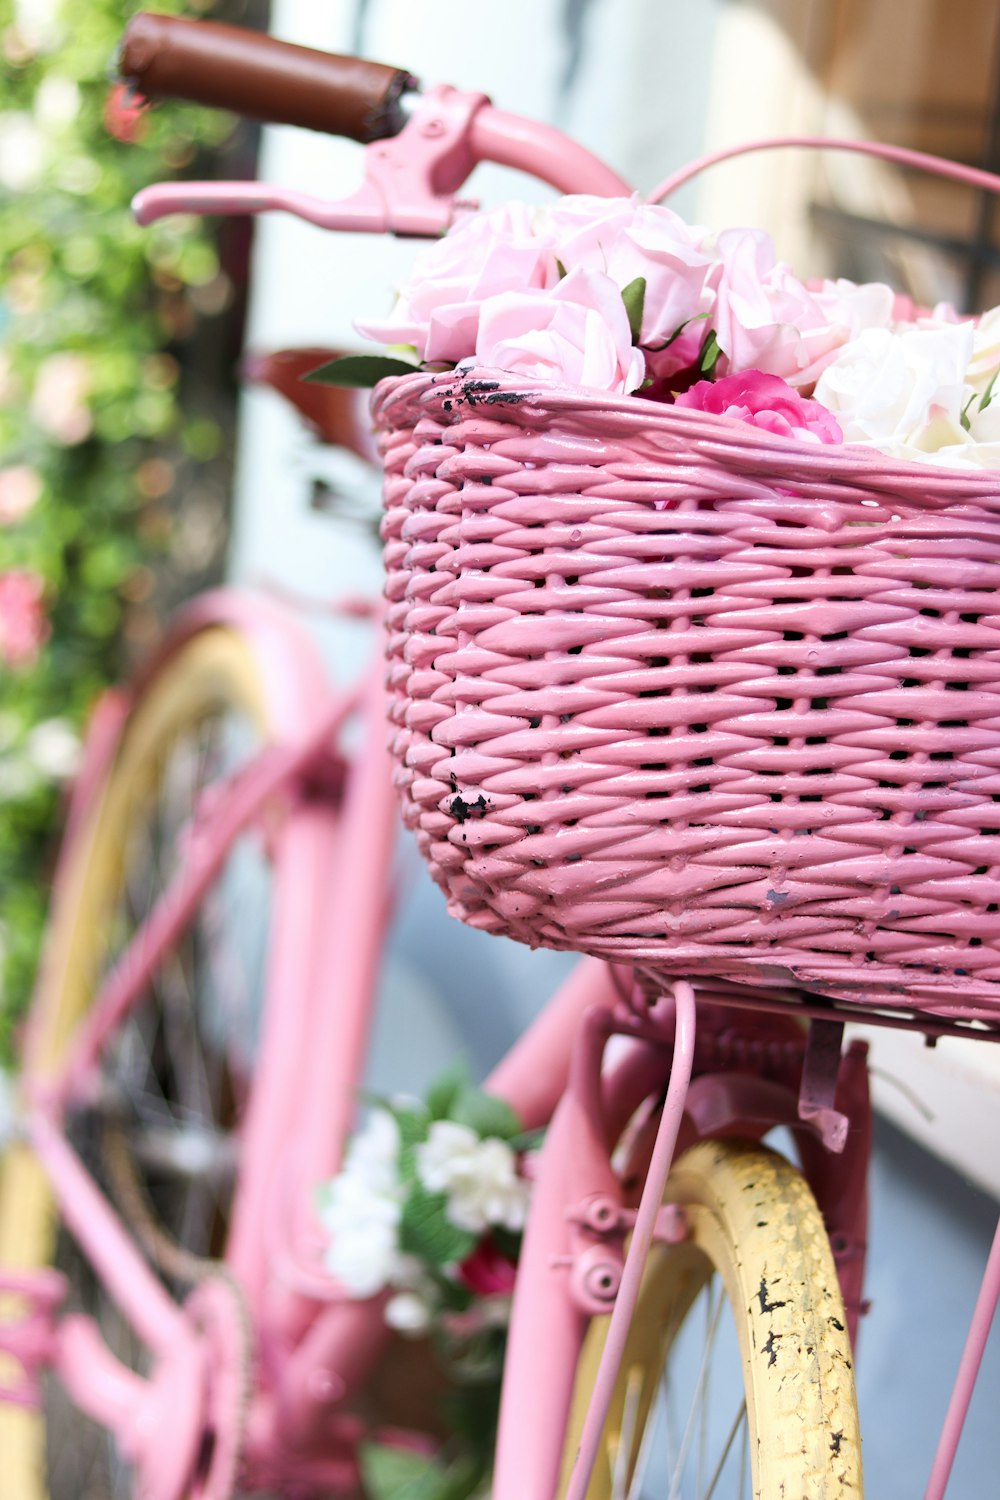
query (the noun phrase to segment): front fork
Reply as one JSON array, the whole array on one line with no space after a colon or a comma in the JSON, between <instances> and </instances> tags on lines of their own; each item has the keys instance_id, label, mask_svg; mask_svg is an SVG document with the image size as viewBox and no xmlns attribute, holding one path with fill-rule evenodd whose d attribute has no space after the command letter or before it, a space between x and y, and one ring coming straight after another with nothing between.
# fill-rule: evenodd
<instances>
[{"instance_id":1,"label":"front fork","mask_svg":"<svg viewBox=\"0 0 1000 1500\"><path fill-rule=\"evenodd\" d=\"M584 1017L574 1048L568 1087L547 1134L539 1168L533 1210L523 1245L506 1364L493 1493L496 1500L551 1500L558 1490L562 1435L566 1427L579 1351L589 1317L611 1313L609 1329L566 1500L581 1500L586 1493L639 1292L646 1257L654 1238L677 1244L687 1233L683 1212L662 1202L674 1152L705 1136L732 1134L758 1140L776 1126L789 1126L798 1137L803 1168L827 1217L853 1333L860 1309L866 1223L865 1181L872 1126L863 1046L853 1046L841 1060L839 1038L822 1020L807 1034L790 1018L761 1019L748 1028L726 1007L699 1002L696 1036L694 988L681 980L653 1004L594 1009ZM627 1131L632 1172L643 1184L637 1207L612 1153ZM615 1067L605 1066L607 1044L613 1035L630 1039Z\"/></svg>"}]
</instances>

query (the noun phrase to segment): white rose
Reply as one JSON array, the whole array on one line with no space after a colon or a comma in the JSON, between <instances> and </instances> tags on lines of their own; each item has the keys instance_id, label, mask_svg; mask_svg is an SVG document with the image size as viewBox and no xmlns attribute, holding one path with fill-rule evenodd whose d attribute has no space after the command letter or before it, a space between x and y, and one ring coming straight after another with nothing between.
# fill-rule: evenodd
<instances>
[{"instance_id":1,"label":"white rose","mask_svg":"<svg viewBox=\"0 0 1000 1500\"><path fill-rule=\"evenodd\" d=\"M868 443L886 452L897 453L909 448L924 453L949 444L961 444L964 434L960 418L969 393L964 382L972 346L972 323L917 327L895 333L885 328L867 329L841 349L819 377L814 397L836 415L847 443Z\"/></svg>"},{"instance_id":2,"label":"white rose","mask_svg":"<svg viewBox=\"0 0 1000 1500\"><path fill-rule=\"evenodd\" d=\"M974 328L972 355L966 373L966 380L977 392L984 393L1000 367L1000 307L996 307L983 314ZM1000 392L995 393L1000 397Z\"/></svg>"}]
</instances>

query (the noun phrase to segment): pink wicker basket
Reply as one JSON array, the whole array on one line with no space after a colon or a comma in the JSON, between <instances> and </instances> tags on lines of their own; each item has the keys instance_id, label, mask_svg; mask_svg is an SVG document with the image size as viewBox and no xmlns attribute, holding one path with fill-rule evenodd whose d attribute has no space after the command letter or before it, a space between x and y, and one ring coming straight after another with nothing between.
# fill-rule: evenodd
<instances>
[{"instance_id":1,"label":"pink wicker basket","mask_svg":"<svg viewBox=\"0 0 1000 1500\"><path fill-rule=\"evenodd\" d=\"M404 813L454 914L482 929L680 973L795 986L857 1002L1000 1017L1000 474L895 463L861 448L807 447L730 420L642 401L522 386L480 371L475 378L417 373L381 384L374 403L385 459L385 538L392 743Z\"/></svg>"}]
</instances>

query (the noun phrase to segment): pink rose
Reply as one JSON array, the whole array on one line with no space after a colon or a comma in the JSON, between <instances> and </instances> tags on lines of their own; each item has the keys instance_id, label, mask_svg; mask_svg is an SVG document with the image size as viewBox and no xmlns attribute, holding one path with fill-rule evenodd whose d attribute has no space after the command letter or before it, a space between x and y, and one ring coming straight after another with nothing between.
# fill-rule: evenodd
<instances>
[{"instance_id":1,"label":"pink rose","mask_svg":"<svg viewBox=\"0 0 1000 1500\"><path fill-rule=\"evenodd\" d=\"M38 575L26 570L11 570L0 575L0 661L10 668L20 668L32 665L49 634L50 628L43 609L44 583Z\"/></svg>"},{"instance_id":2,"label":"pink rose","mask_svg":"<svg viewBox=\"0 0 1000 1500\"><path fill-rule=\"evenodd\" d=\"M502 292L483 303L475 347L475 364L531 378L607 392L624 393L637 389L644 379L645 363L642 352L632 347L630 328L619 288L608 276L596 271L575 269L549 291Z\"/></svg>"},{"instance_id":3,"label":"pink rose","mask_svg":"<svg viewBox=\"0 0 1000 1500\"><path fill-rule=\"evenodd\" d=\"M736 418L781 437L793 437L801 441L817 444L834 444L843 442L841 429L831 412L816 401L802 397L787 383L779 377L756 371L749 371L724 377L717 381L702 381L676 397L675 406Z\"/></svg>"},{"instance_id":4,"label":"pink rose","mask_svg":"<svg viewBox=\"0 0 1000 1500\"><path fill-rule=\"evenodd\" d=\"M480 1242L476 1248L458 1267L459 1278L472 1292L483 1296L508 1295L513 1292L516 1276L516 1265L497 1248L491 1238L487 1237Z\"/></svg>"},{"instance_id":5,"label":"pink rose","mask_svg":"<svg viewBox=\"0 0 1000 1500\"><path fill-rule=\"evenodd\" d=\"M801 388L812 384L850 335L849 324L833 321L832 299L811 292L784 264L776 262L771 238L761 231L734 229L719 234L717 244L722 266L713 321L720 350L726 358L726 373L754 370L774 374Z\"/></svg>"},{"instance_id":6,"label":"pink rose","mask_svg":"<svg viewBox=\"0 0 1000 1500\"><path fill-rule=\"evenodd\" d=\"M640 277L646 285L639 343L645 346L664 344L684 324L710 310L719 269L713 254L705 249L707 230L689 225L669 208L639 202L636 198L613 200L581 195L562 198L544 216L558 259L569 269L581 267L605 272L621 290Z\"/></svg>"},{"instance_id":7,"label":"pink rose","mask_svg":"<svg viewBox=\"0 0 1000 1500\"><path fill-rule=\"evenodd\" d=\"M389 320L359 322L355 325L364 336L388 344L414 345L421 362L454 362L467 357L475 350L481 309L485 301L507 291L539 290L553 286L560 275L549 243L535 234L531 211L525 204L513 203L498 210L464 219L416 258L411 278L404 286Z\"/></svg>"}]
</instances>

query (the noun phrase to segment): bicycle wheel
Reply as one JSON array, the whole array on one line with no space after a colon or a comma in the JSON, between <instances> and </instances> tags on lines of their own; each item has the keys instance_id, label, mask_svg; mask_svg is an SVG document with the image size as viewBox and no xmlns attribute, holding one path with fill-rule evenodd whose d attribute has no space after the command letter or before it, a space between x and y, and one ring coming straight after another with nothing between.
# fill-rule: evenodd
<instances>
[{"instance_id":1,"label":"bicycle wheel","mask_svg":"<svg viewBox=\"0 0 1000 1500\"><path fill-rule=\"evenodd\" d=\"M104 1052L95 1105L74 1114L69 1129L74 1145L168 1283L180 1291L223 1254L237 1168L237 1134L247 1103L262 1007L270 875L265 843L258 830L238 840L212 890ZM239 766L271 736L267 693L253 649L237 631L217 625L192 636L147 685L129 715L104 782L83 813L59 874L45 961L45 977L28 1030L27 1075L41 1077L59 1065L105 974L186 856L186 836L209 788ZM0 1406L0 1495L18 1500L114 1500L133 1493L133 1476L117 1457L109 1435L85 1418L50 1379L42 1415ZM27 1268L54 1264L69 1275L74 1306L96 1318L111 1349L125 1364L141 1369L133 1338L69 1235L58 1229L44 1176L26 1149L15 1148L0 1169L0 1265ZM212 1466L231 1461L221 1450L205 1457L206 1474Z\"/></svg>"},{"instance_id":2,"label":"bicycle wheel","mask_svg":"<svg viewBox=\"0 0 1000 1500\"><path fill-rule=\"evenodd\" d=\"M708 1141L695 1146L677 1162L668 1183L667 1201L683 1207L690 1236L678 1246L655 1245L649 1259L587 1500L710 1500L738 1500L855 1500L862 1495L860 1440L851 1353L842 1301L826 1233L812 1193L795 1167L770 1150L737 1141ZM562 1493L567 1484L607 1332L607 1317L592 1322L579 1362L563 1464Z\"/></svg>"}]
</instances>

